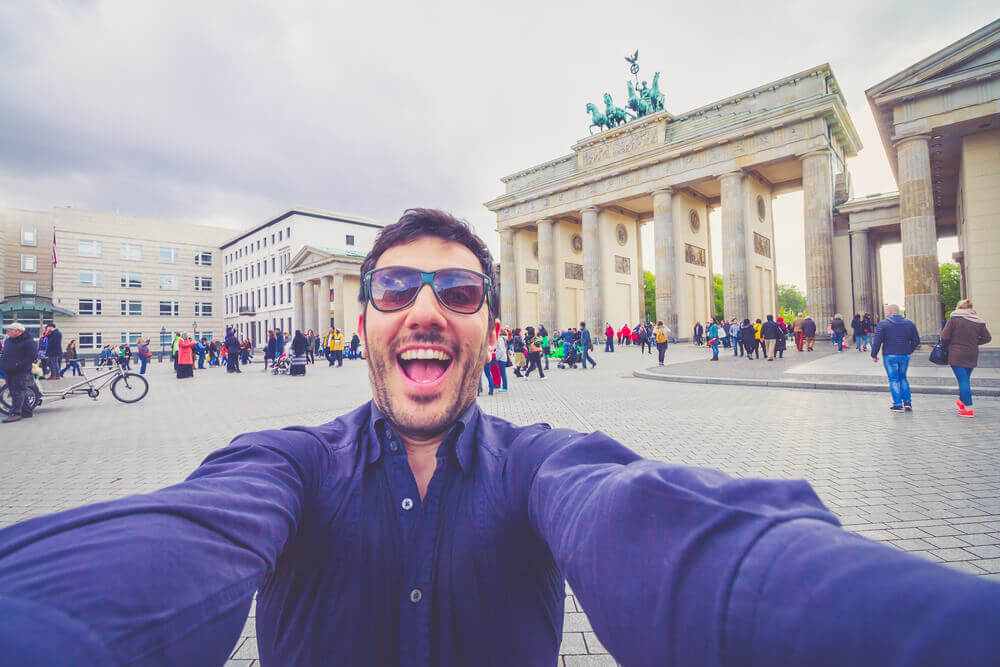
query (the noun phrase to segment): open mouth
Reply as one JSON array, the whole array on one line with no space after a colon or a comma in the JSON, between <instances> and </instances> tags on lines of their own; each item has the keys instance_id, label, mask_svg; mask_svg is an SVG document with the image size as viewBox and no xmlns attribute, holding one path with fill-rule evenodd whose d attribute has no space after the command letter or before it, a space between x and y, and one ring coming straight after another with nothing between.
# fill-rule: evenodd
<instances>
[{"instance_id":1,"label":"open mouth","mask_svg":"<svg viewBox=\"0 0 1000 667\"><path fill-rule=\"evenodd\" d=\"M452 356L446 351L436 348L409 348L397 355L397 360L402 371L406 377L417 384L428 385L434 383L444 377L453 361Z\"/></svg>"}]
</instances>

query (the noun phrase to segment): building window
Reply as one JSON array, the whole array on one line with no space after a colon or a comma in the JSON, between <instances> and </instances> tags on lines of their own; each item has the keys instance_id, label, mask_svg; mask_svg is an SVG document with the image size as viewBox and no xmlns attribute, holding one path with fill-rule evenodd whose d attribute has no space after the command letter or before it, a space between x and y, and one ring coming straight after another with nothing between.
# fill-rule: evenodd
<instances>
[{"instance_id":1,"label":"building window","mask_svg":"<svg viewBox=\"0 0 1000 667\"><path fill-rule=\"evenodd\" d=\"M277 305L276 290L276 286L272 285L271 301L272 305Z\"/></svg>"},{"instance_id":2,"label":"building window","mask_svg":"<svg viewBox=\"0 0 1000 667\"><path fill-rule=\"evenodd\" d=\"M211 266L213 261L212 254L211 252L204 251L195 253L195 264L201 266Z\"/></svg>"},{"instance_id":3,"label":"building window","mask_svg":"<svg viewBox=\"0 0 1000 667\"><path fill-rule=\"evenodd\" d=\"M194 286L195 291L212 291L212 278L203 276L196 276Z\"/></svg>"},{"instance_id":4,"label":"building window","mask_svg":"<svg viewBox=\"0 0 1000 667\"><path fill-rule=\"evenodd\" d=\"M179 280L177 275L160 275L159 280L159 288L162 290L179 290Z\"/></svg>"},{"instance_id":5,"label":"building window","mask_svg":"<svg viewBox=\"0 0 1000 667\"><path fill-rule=\"evenodd\" d=\"M21 245L28 246L37 246L37 231L33 228L21 228Z\"/></svg>"},{"instance_id":6,"label":"building window","mask_svg":"<svg viewBox=\"0 0 1000 667\"><path fill-rule=\"evenodd\" d=\"M279 242L282 241L282 233L280 230L278 233L278 240Z\"/></svg>"},{"instance_id":7,"label":"building window","mask_svg":"<svg viewBox=\"0 0 1000 667\"><path fill-rule=\"evenodd\" d=\"M78 257L98 258L102 256L102 242L88 239L78 239Z\"/></svg>"},{"instance_id":8,"label":"building window","mask_svg":"<svg viewBox=\"0 0 1000 667\"><path fill-rule=\"evenodd\" d=\"M165 247L159 247L159 263L167 263L174 264L178 262L179 252L177 248Z\"/></svg>"},{"instance_id":9,"label":"building window","mask_svg":"<svg viewBox=\"0 0 1000 667\"><path fill-rule=\"evenodd\" d=\"M159 312L160 316L171 317L179 316L179 301L159 301Z\"/></svg>"},{"instance_id":10,"label":"building window","mask_svg":"<svg viewBox=\"0 0 1000 667\"><path fill-rule=\"evenodd\" d=\"M212 331L199 331L199 337L204 339L208 341L212 341L214 339L214 335Z\"/></svg>"},{"instance_id":11,"label":"building window","mask_svg":"<svg viewBox=\"0 0 1000 667\"><path fill-rule=\"evenodd\" d=\"M78 304L78 315L91 315L98 316L102 314L102 301L99 299L79 299Z\"/></svg>"},{"instance_id":12,"label":"building window","mask_svg":"<svg viewBox=\"0 0 1000 667\"><path fill-rule=\"evenodd\" d=\"M81 269L79 272L79 286L97 287L101 287L101 273L98 271L90 269Z\"/></svg>"},{"instance_id":13,"label":"building window","mask_svg":"<svg viewBox=\"0 0 1000 667\"><path fill-rule=\"evenodd\" d=\"M123 300L120 301L121 307L121 316L142 316L142 300Z\"/></svg>"},{"instance_id":14,"label":"building window","mask_svg":"<svg viewBox=\"0 0 1000 667\"><path fill-rule=\"evenodd\" d=\"M142 248L139 244L122 243L120 249L120 255L121 259L131 261L142 261Z\"/></svg>"},{"instance_id":15,"label":"building window","mask_svg":"<svg viewBox=\"0 0 1000 667\"><path fill-rule=\"evenodd\" d=\"M286 230L286 240L290 240L291 235L290 231L290 227L287 227Z\"/></svg>"},{"instance_id":16,"label":"building window","mask_svg":"<svg viewBox=\"0 0 1000 667\"><path fill-rule=\"evenodd\" d=\"M271 257L271 269L272 273L275 272L276 268L276 261L275 257Z\"/></svg>"},{"instance_id":17,"label":"building window","mask_svg":"<svg viewBox=\"0 0 1000 667\"><path fill-rule=\"evenodd\" d=\"M36 281L28 280L21 280L20 283L20 293L23 294L32 294L32 295L37 293L37 285Z\"/></svg>"},{"instance_id":18,"label":"building window","mask_svg":"<svg viewBox=\"0 0 1000 667\"><path fill-rule=\"evenodd\" d=\"M121 332L121 343L133 345L138 344L138 342L142 336L142 332Z\"/></svg>"},{"instance_id":19,"label":"building window","mask_svg":"<svg viewBox=\"0 0 1000 667\"><path fill-rule=\"evenodd\" d=\"M213 304L210 302L195 302L195 317L209 317L213 315Z\"/></svg>"},{"instance_id":20,"label":"building window","mask_svg":"<svg viewBox=\"0 0 1000 667\"><path fill-rule=\"evenodd\" d=\"M125 288L142 288L142 274L135 272L122 272L120 278L120 287Z\"/></svg>"},{"instance_id":21,"label":"building window","mask_svg":"<svg viewBox=\"0 0 1000 667\"><path fill-rule=\"evenodd\" d=\"M97 349L103 347L102 332L80 332L78 335L78 347L81 349Z\"/></svg>"},{"instance_id":22,"label":"building window","mask_svg":"<svg viewBox=\"0 0 1000 667\"><path fill-rule=\"evenodd\" d=\"M160 333L160 345L162 349L168 350L171 348L173 339L173 332L165 331Z\"/></svg>"},{"instance_id":23,"label":"building window","mask_svg":"<svg viewBox=\"0 0 1000 667\"><path fill-rule=\"evenodd\" d=\"M292 286L291 282L287 282L287 299L289 303L292 303Z\"/></svg>"},{"instance_id":24,"label":"building window","mask_svg":"<svg viewBox=\"0 0 1000 667\"><path fill-rule=\"evenodd\" d=\"M21 272L31 272L33 273L37 271L37 259L35 255L27 255L23 254L20 256L21 264Z\"/></svg>"}]
</instances>

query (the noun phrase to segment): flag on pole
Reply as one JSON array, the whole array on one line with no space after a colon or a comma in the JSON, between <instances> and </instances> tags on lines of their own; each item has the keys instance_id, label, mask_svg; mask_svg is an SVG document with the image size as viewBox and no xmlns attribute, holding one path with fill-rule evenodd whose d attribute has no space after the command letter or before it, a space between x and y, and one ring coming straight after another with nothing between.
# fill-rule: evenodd
<instances>
[{"instance_id":1,"label":"flag on pole","mask_svg":"<svg viewBox=\"0 0 1000 667\"><path fill-rule=\"evenodd\" d=\"M53 232L52 251L52 263L53 267L57 266L56 238L55 232Z\"/></svg>"}]
</instances>

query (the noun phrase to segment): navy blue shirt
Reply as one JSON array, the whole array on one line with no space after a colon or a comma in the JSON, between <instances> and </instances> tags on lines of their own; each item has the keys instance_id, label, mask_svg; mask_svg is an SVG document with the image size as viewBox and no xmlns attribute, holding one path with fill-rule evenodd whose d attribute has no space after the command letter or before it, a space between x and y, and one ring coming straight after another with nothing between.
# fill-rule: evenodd
<instances>
[{"instance_id":1,"label":"navy blue shirt","mask_svg":"<svg viewBox=\"0 0 1000 667\"><path fill-rule=\"evenodd\" d=\"M262 665L556 665L562 632L565 576L588 614L598 638L624 665L781 665L991 664L997 655L1000 587L842 531L805 482L733 479L719 472L645 460L602 433L582 434L541 425L519 427L481 412L474 403L439 447L437 466L422 502L399 437L370 403L328 424L246 434L208 458L186 481L170 488L34 519L0 531L0 663L7 665L77 664L221 665L238 637L253 595L258 589L257 630Z\"/></svg>"},{"instance_id":2,"label":"navy blue shirt","mask_svg":"<svg viewBox=\"0 0 1000 667\"><path fill-rule=\"evenodd\" d=\"M914 323L897 313L893 313L877 325L872 344L871 357L876 359L881 348L883 355L910 355L920 344L919 333Z\"/></svg>"}]
</instances>

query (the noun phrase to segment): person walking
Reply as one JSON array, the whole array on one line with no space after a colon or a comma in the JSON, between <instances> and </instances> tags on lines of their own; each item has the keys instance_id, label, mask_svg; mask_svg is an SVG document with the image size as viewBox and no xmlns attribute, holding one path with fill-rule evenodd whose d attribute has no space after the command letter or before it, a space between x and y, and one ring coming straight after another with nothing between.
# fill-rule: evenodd
<instances>
[{"instance_id":1,"label":"person walking","mask_svg":"<svg viewBox=\"0 0 1000 667\"><path fill-rule=\"evenodd\" d=\"M313 364L315 360L314 357L314 348L316 337L312 329L308 329L305 335L307 341L306 354L307 364Z\"/></svg>"},{"instance_id":2,"label":"person walking","mask_svg":"<svg viewBox=\"0 0 1000 667\"><path fill-rule=\"evenodd\" d=\"M267 332L267 339L264 352L264 366L263 371L266 372L268 368L268 361L270 361L273 368L276 355L276 337L274 329Z\"/></svg>"},{"instance_id":3,"label":"person walking","mask_svg":"<svg viewBox=\"0 0 1000 667\"><path fill-rule=\"evenodd\" d=\"M522 335L522 330L516 327L512 332L510 346L510 350L513 354L512 363L513 361L514 375L517 377L522 377L522 369L526 367L527 363L526 361L524 341Z\"/></svg>"},{"instance_id":4,"label":"person walking","mask_svg":"<svg viewBox=\"0 0 1000 667\"><path fill-rule=\"evenodd\" d=\"M714 318L705 332L706 337L706 341L708 345L712 350L713 355L711 360L717 362L718 358L720 328Z\"/></svg>"},{"instance_id":5,"label":"person walking","mask_svg":"<svg viewBox=\"0 0 1000 667\"><path fill-rule=\"evenodd\" d=\"M778 358L783 358L783 353L786 349L787 345L788 328L782 317L778 317L776 321L779 328L779 335L776 341L775 348Z\"/></svg>"},{"instance_id":6,"label":"person walking","mask_svg":"<svg viewBox=\"0 0 1000 667\"><path fill-rule=\"evenodd\" d=\"M508 388L506 372L506 367L508 360L508 340L505 332L500 332L497 337L497 342L494 349L494 355L492 363L501 379L501 387L496 391L507 392ZM492 380L492 371L490 374Z\"/></svg>"},{"instance_id":7,"label":"person walking","mask_svg":"<svg viewBox=\"0 0 1000 667\"><path fill-rule=\"evenodd\" d=\"M196 352L198 360L197 364L198 370L204 369L205 360L208 347L207 339L203 336L196 344L194 350Z\"/></svg>"},{"instance_id":8,"label":"person walking","mask_svg":"<svg viewBox=\"0 0 1000 667\"><path fill-rule=\"evenodd\" d=\"M188 332L183 332L178 343L178 356L176 368L176 375L177 379L185 379L193 376L193 349L197 345Z\"/></svg>"},{"instance_id":9,"label":"person walking","mask_svg":"<svg viewBox=\"0 0 1000 667\"><path fill-rule=\"evenodd\" d=\"M152 354L149 348L151 341L149 337L145 339L139 339L137 347L140 363L140 374L144 375L146 371L149 359L151 358Z\"/></svg>"},{"instance_id":10,"label":"person walking","mask_svg":"<svg viewBox=\"0 0 1000 667\"><path fill-rule=\"evenodd\" d=\"M947 346L948 362L956 377L959 389L959 398L956 402L959 417L974 417L972 406L971 376L978 363L979 346L991 342L991 335L984 320L974 310L971 300L964 299L958 302L957 307L951 314L941 334L941 342Z\"/></svg>"},{"instance_id":11,"label":"person walking","mask_svg":"<svg viewBox=\"0 0 1000 667\"><path fill-rule=\"evenodd\" d=\"M526 355L528 362L528 367L525 375L526 379L530 374L532 370L537 368L540 379L545 379L544 373L541 364L541 352L542 354L541 342L537 337L533 326L527 326L525 330L525 339Z\"/></svg>"},{"instance_id":12,"label":"person walking","mask_svg":"<svg viewBox=\"0 0 1000 667\"><path fill-rule=\"evenodd\" d=\"M613 328L610 323L606 323L605 335L606 339L605 344L605 352L614 352L614 337L615 333Z\"/></svg>"},{"instance_id":13,"label":"person walking","mask_svg":"<svg viewBox=\"0 0 1000 667\"><path fill-rule=\"evenodd\" d=\"M6 381L11 397L11 405L9 413L2 423L10 423L33 417L32 401L28 400L28 392L32 390L30 378L31 368L38 351L37 345L23 324L16 321L6 326L7 339L0 354L0 369L5 375Z\"/></svg>"},{"instance_id":14,"label":"person walking","mask_svg":"<svg viewBox=\"0 0 1000 667\"><path fill-rule=\"evenodd\" d=\"M74 377L82 374L79 366L76 342L74 338L67 346L64 352L63 358L66 364L64 368L59 371L59 376L63 377L66 371L72 369Z\"/></svg>"},{"instance_id":15,"label":"person walking","mask_svg":"<svg viewBox=\"0 0 1000 667\"><path fill-rule=\"evenodd\" d=\"M275 359L279 358L285 353L286 339L284 334L282 330L278 329L276 332L276 354Z\"/></svg>"},{"instance_id":16,"label":"person walking","mask_svg":"<svg viewBox=\"0 0 1000 667\"><path fill-rule=\"evenodd\" d=\"M855 313L851 323L852 335L858 352L863 352L862 348L866 341L866 334L864 325L860 314Z\"/></svg>"},{"instance_id":17,"label":"person walking","mask_svg":"<svg viewBox=\"0 0 1000 667\"><path fill-rule=\"evenodd\" d=\"M309 347L307 337L300 330L296 330L293 338L291 344L292 357L291 358L290 375L299 376L306 376L307 354Z\"/></svg>"},{"instance_id":18,"label":"person walking","mask_svg":"<svg viewBox=\"0 0 1000 667\"><path fill-rule=\"evenodd\" d=\"M62 342L62 333L52 321L45 325L46 333L46 354L50 371L49 380L55 380L61 378L61 368L63 351Z\"/></svg>"},{"instance_id":19,"label":"person walking","mask_svg":"<svg viewBox=\"0 0 1000 667\"><path fill-rule=\"evenodd\" d=\"M704 333L704 329L700 321L696 321L693 331L694 342L696 346L702 346L702 338Z\"/></svg>"},{"instance_id":20,"label":"person walking","mask_svg":"<svg viewBox=\"0 0 1000 667\"><path fill-rule=\"evenodd\" d=\"M774 320L773 314L767 314L765 323L762 323L760 331L761 340L764 346L764 356L767 361L773 361L775 357L775 351L777 340L781 333L780 328Z\"/></svg>"},{"instance_id":21,"label":"person walking","mask_svg":"<svg viewBox=\"0 0 1000 667\"><path fill-rule=\"evenodd\" d=\"M871 314L866 312L861 319L865 334L863 342L863 351L867 351L871 345L874 331L874 326Z\"/></svg>"},{"instance_id":22,"label":"person walking","mask_svg":"<svg viewBox=\"0 0 1000 667\"><path fill-rule=\"evenodd\" d=\"M807 351L813 351L814 349L816 329L816 322L808 315L802 320L801 327L801 331L802 335L800 339L805 346ZM800 345L798 350L802 351L802 346Z\"/></svg>"},{"instance_id":23,"label":"person walking","mask_svg":"<svg viewBox=\"0 0 1000 667\"><path fill-rule=\"evenodd\" d=\"M664 366L665 355L668 348L668 341L669 331L665 326L662 320L658 320L656 326L654 336L658 354L658 366Z\"/></svg>"},{"instance_id":24,"label":"person walking","mask_svg":"<svg viewBox=\"0 0 1000 667\"><path fill-rule=\"evenodd\" d=\"M728 335L732 349L733 349L734 357L738 356L742 353L742 349L739 343L739 339L738 335L739 331L739 325L736 319L732 318L729 323L724 324L726 334Z\"/></svg>"},{"instance_id":25,"label":"person walking","mask_svg":"<svg viewBox=\"0 0 1000 667\"><path fill-rule=\"evenodd\" d=\"M652 355L653 341L653 328L644 325L640 327L639 335L640 347L640 353L647 352Z\"/></svg>"},{"instance_id":26,"label":"person walking","mask_svg":"<svg viewBox=\"0 0 1000 667\"><path fill-rule=\"evenodd\" d=\"M745 352L745 356L748 361L752 361L752 356L755 343L753 326L749 319L745 317L739 330L739 341L741 346Z\"/></svg>"},{"instance_id":27,"label":"person walking","mask_svg":"<svg viewBox=\"0 0 1000 667\"><path fill-rule=\"evenodd\" d=\"M886 308L888 317L877 325L871 352L872 361L877 363L879 350L883 352L883 363L889 382L893 403L889 410L896 413L912 410L910 386L907 377L907 372L910 356L920 343L918 330L913 322L900 315L899 305L889 304Z\"/></svg>"},{"instance_id":28,"label":"person walking","mask_svg":"<svg viewBox=\"0 0 1000 667\"><path fill-rule=\"evenodd\" d=\"M846 326L840 313L838 313L831 319L831 327L833 343L838 351L843 351L844 347L844 339L847 333Z\"/></svg>"},{"instance_id":29,"label":"person walking","mask_svg":"<svg viewBox=\"0 0 1000 667\"><path fill-rule=\"evenodd\" d=\"M332 348L332 360L330 365L332 366L334 360L338 367L342 367L343 363L344 341L344 335L337 329L334 330L331 342Z\"/></svg>"},{"instance_id":30,"label":"person walking","mask_svg":"<svg viewBox=\"0 0 1000 667\"><path fill-rule=\"evenodd\" d=\"M241 345L233 328L229 326L226 331L225 341L224 341L227 357L227 373L240 373L239 362L239 357L241 350Z\"/></svg>"},{"instance_id":31,"label":"person walking","mask_svg":"<svg viewBox=\"0 0 1000 667\"><path fill-rule=\"evenodd\" d=\"M580 322L580 343L582 350L581 355L582 369L586 369L588 360L592 368L596 368L596 363L593 359L590 353L593 349L593 344L590 332L587 328L585 322Z\"/></svg>"},{"instance_id":32,"label":"person walking","mask_svg":"<svg viewBox=\"0 0 1000 667\"><path fill-rule=\"evenodd\" d=\"M792 329L795 340L796 347L799 352L803 351L804 327L805 319L802 312L798 312L796 317L793 321L792 325Z\"/></svg>"}]
</instances>

